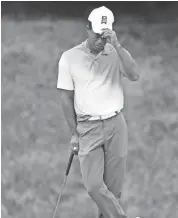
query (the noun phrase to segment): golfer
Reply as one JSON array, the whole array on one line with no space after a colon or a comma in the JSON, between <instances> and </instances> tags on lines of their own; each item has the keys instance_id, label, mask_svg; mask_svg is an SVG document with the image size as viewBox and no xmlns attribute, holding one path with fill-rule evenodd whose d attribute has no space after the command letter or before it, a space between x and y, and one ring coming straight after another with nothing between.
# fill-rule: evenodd
<instances>
[{"instance_id":1,"label":"golfer","mask_svg":"<svg viewBox=\"0 0 178 218\"><path fill-rule=\"evenodd\" d=\"M62 105L63 111L71 131L71 142L73 153L78 154L83 182L88 193L99 208L99 218L118 218L127 217L119 203L123 185L126 162L128 142L127 124L123 115L122 111L124 104L124 100L122 84L122 77L126 77L132 81L137 81L140 76L137 64L128 51L122 47L112 26L114 21L113 13L104 6L95 9L89 14L87 26L88 39L75 47L64 52L60 58L59 65L57 88L59 88L61 93ZM78 148L76 152L74 147Z\"/></svg>"}]
</instances>

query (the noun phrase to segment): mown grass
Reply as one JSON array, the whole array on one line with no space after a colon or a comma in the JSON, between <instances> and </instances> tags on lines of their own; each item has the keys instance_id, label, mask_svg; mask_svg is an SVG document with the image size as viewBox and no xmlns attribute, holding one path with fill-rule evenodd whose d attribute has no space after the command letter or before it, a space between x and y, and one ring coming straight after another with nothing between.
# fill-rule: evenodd
<instances>
[{"instance_id":1,"label":"mown grass","mask_svg":"<svg viewBox=\"0 0 178 218\"><path fill-rule=\"evenodd\" d=\"M63 51L81 42L86 37L85 24L78 20L52 20L48 19L16 21L5 18L2 21L2 146L2 218L46 218L51 217L61 186L64 177L64 173L69 155L69 130L61 112L59 93L56 88L57 74L57 63ZM178 47L178 37L176 33L177 21L170 23L155 23L145 24L143 20L119 19L119 24L115 27L121 42L131 53L137 61L141 70L141 80L135 83L123 80L125 92L125 108L124 112L128 123L129 131L129 148L128 161L122 203L127 213L132 217L140 216L144 218L176 218L178 214L178 132ZM60 217L67 218L95 218L96 207L87 194L82 183L78 160L75 157L67 183L61 206Z\"/></svg>"}]
</instances>

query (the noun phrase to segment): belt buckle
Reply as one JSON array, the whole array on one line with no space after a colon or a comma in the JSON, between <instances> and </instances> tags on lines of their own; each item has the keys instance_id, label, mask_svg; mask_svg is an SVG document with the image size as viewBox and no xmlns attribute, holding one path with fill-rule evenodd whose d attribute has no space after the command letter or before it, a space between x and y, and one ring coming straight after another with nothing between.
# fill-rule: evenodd
<instances>
[{"instance_id":1,"label":"belt buckle","mask_svg":"<svg viewBox=\"0 0 178 218\"><path fill-rule=\"evenodd\" d=\"M118 114L118 112L116 111L112 113L111 113L108 115L99 115L90 119L88 120L102 120L107 119L114 116Z\"/></svg>"},{"instance_id":2,"label":"belt buckle","mask_svg":"<svg viewBox=\"0 0 178 218\"><path fill-rule=\"evenodd\" d=\"M90 117L89 120L93 121L97 120L101 120L102 119L101 115L97 115L97 116Z\"/></svg>"}]
</instances>

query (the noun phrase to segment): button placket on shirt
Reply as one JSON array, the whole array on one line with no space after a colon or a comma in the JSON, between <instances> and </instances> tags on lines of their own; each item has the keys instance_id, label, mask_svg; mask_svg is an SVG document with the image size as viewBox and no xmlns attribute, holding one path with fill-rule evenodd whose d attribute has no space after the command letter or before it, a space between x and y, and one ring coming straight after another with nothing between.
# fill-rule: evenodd
<instances>
[{"instance_id":1,"label":"button placket on shirt","mask_svg":"<svg viewBox=\"0 0 178 218\"><path fill-rule=\"evenodd\" d=\"M90 65L90 71L95 61L97 64L97 68L98 66L98 62L97 61L101 55L101 53L99 53L97 56L94 56L94 59L92 53L91 55L93 59Z\"/></svg>"}]
</instances>

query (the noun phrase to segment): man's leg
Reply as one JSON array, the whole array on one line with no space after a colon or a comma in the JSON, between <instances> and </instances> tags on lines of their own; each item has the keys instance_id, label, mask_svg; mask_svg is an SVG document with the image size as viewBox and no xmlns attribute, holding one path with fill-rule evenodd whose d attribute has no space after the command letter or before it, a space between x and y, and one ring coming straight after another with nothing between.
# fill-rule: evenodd
<instances>
[{"instance_id":1,"label":"man's leg","mask_svg":"<svg viewBox=\"0 0 178 218\"><path fill-rule=\"evenodd\" d=\"M113 122L113 133L112 137L109 136L106 143L105 150L105 165L104 176L104 180L109 190L119 199L121 194L123 185L126 167L126 163L128 144L128 131L126 122L122 112L116 116L111 122ZM110 129L110 123L108 123Z\"/></svg>"},{"instance_id":2,"label":"man's leg","mask_svg":"<svg viewBox=\"0 0 178 218\"><path fill-rule=\"evenodd\" d=\"M114 194L118 201L119 202L121 196L124 179L125 172L126 166L127 148L128 144L128 137L127 126L124 118L122 114L121 113L117 115L117 116L105 121L104 125L106 138L104 151L105 149L105 158L104 177L104 181L109 191L110 191ZM99 211L99 218L103 218L103 216Z\"/></svg>"},{"instance_id":3,"label":"man's leg","mask_svg":"<svg viewBox=\"0 0 178 218\"><path fill-rule=\"evenodd\" d=\"M80 136L79 147L80 147L79 154L79 158L81 169L82 176L84 184L88 192L91 197L95 202L103 215L107 218L121 218L126 217L124 212L112 192L109 191L103 180L104 168L105 163L104 162L104 145L103 147L104 142L103 131L104 131L102 123L104 121L99 121L97 122L91 122L80 124L78 130Z\"/></svg>"}]
</instances>

